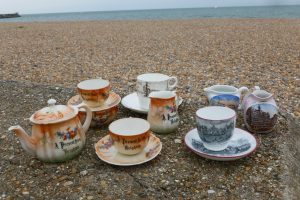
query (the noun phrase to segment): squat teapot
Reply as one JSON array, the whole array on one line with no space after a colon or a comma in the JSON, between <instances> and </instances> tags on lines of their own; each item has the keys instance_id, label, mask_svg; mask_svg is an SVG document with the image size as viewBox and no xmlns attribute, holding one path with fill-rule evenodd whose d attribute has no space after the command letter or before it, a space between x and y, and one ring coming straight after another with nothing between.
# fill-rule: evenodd
<instances>
[{"instance_id":1,"label":"squat teapot","mask_svg":"<svg viewBox=\"0 0 300 200\"><path fill-rule=\"evenodd\" d=\"M242 103L242 107L244 116L244 121L246 126L249 131L256 133L267 133L273 131L277 122L278 114L279 109L278 108L274 99L273 94L270 93L264 90L261 90L259 86L255 86L253 92L246 95L245 96Z\"/></svg>"},{"instance_id":2,"label":"squat teapot","mask_svg":"<svg viewBox=\"0 0 300 200\"><path fill-rule=\"evenodd\" d=\"M48 107L42 108L41 110L37 111L30 117L30 120L33 124L31 137L19 126L13 126L9 128L9 131L13 131L19 138L22 146L26 152L45 162L62 162L73 158L79 154L85 145L86 137L85 135L90 125L92 117L92 113L88 106L83 104L78 107L59 105L55 105L56 101L57 100L51 99L48 102ZM87 113L86 119L83 125L81 123L78 117L78 111L79 107L85 109Z\"/></svg>"}]
</instances>

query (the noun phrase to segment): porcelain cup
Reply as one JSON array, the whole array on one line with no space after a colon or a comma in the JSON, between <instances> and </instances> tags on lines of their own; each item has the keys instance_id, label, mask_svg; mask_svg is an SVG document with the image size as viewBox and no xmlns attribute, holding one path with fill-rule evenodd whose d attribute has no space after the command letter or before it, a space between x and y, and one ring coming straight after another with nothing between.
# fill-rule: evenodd
<instances>
[{"instance_id":1,"label":"porcelain cup","mask_svg":"<svg viewBox=\"0 0 300 200\"><path fill-rule=\"evenodd\" d=\"M152 92L149 96L151 100L150 102L150 106L147 119L149 121L151 130L157 133L161 133L164 134L174 132L177 128L179 124L179 117L176 102L176 93L173 91L159 91L157 92Z\"/></svg>"},{"instance_id":2,"label":"porcelain cup","mask_svg":"<svg viewBox=\"0 0 300 200\"><path fill-rule=\"evenodd\" d=\"M235 128L236 120L236 113L234 110L227 107L217 106L209 106L199 109L196 113L196 117L197 127L198 133L200 138L203 142L204 147L210 150L215 151L221 151L228 147L228 143L232 136Z\"/></svg>"},{"instance_id":3,"label":"porcelain cup","mask_svg":"<svg viewBox=\"0 0 300 200\"><path fill-rule=\"evenodd\" d=\"M122 118L124 119L120 119L113 122L109 125L109 132L110 136L114 143L114 147L116 148L118 152L127 155L134 155L139 153L147 146L149 139L151 131L150 130L150 125L146 120L138 118Z\"/></svg>"},{"instance_id":4,"label":"porcelain cup","mask_svg":"<svg viewBox=\"0 0 300 200\"><path fill-rule=\"evenodd\" d=\"M139 100L140 106L144 109L148 109L150 104L150 101L149 94L154 91L170 91L175 89L177 85L178 81L176 77L170 77L166 75L158 73L146 73L148 74L143 74L138 76L137 79L137 93Z\"/></svg>"},{"instance_id":5,"label":"porcelain cup","mask_svg":"<svg viewBox=\"0 0 300 200\"><path fill-rule=\"evenodd\" d=\"M98 78L100 79L91 79L80 82L77 86L77 88L78 92L82 99L84 103L90 107L97 107L102 106L107 99L108 99L110 90L110 85L109 81L105 80Z\"/></svg>"}]
</instances>

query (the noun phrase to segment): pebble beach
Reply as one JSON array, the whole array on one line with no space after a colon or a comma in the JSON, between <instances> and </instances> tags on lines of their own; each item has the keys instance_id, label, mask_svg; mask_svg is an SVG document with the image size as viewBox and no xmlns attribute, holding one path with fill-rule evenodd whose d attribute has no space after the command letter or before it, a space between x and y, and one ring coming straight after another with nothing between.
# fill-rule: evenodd
<instances>
[{"instance_id":1,"label":"pebble beach","mask_svg":"<svg viewBox=\"0 0 300 200\"><path fill-rule=\"evenodd\" d=\"M196 19L194 20L159 20L67 22L7 23L0 23L0 173L0 199L232 199L300 199L300 141L299 137L300 101L300 19ZM136 76L149 72L156 72L178 77L178 92L185 102L179 107L180 123L179 130L168 135L158 135L163 144L163 149L159 156L150 162L138 166L128 167L118 167L107 164L98 159L95 153L94 144L107 134L107 127L89 130L87 134L87 144L80 156L66 163L56 164L44 163L25 153L16 137L7 131L8 127L19 124L30 132L31 128L28 118L31 114L47 105L48 98L55 98L59 104L66 104L69 99L76 94L76 86L80 81L91 78L101 77L110 81L113 91L123 97L135 91ZM187 132L195 127L195 111L208 104L202 88L216 84L223 84L252 88L257 85L273 94L280 111L277 126L273 132L266 134L254 134L261 143L256 152L245 158L230 162L220 162L208 160L200 157L186 148L182 140ZM146 119L147 115L137 114L121 106L117 118L130 117L140 117ZM245 129L241 111L238 115L237 127Z\"/></svg>"}]
</instances>

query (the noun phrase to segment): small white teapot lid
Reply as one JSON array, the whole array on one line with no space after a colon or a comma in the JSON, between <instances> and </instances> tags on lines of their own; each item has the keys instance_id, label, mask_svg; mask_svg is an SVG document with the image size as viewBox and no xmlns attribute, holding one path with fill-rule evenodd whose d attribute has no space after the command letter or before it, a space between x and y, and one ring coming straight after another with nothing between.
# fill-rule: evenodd
<instances>
[{"instance_id":1,"label":"small white teapot lid","mask_svg":"<svg viewBox=\"0 0 300 200\"><path fill-rule=\"evenodd\" d=\"M54 105L56 104L56 100L54 99L50 99L46 102L48 103L48 107L45 107L40 110L36 111L30 118L30 121L36 124L52 124L68 120L74 117L78 114L78 109L75 107L68 106L64 105Z\"/></svg>"}]
</instances>

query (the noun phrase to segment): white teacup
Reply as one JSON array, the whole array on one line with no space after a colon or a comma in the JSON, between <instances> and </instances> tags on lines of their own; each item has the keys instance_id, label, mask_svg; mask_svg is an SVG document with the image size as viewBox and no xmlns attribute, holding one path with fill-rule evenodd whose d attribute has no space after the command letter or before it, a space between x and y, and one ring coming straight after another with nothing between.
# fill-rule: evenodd
<instances>
[{"instance_id":1,"label":"white teacup","mask_svg":"<svg viewBox=\"0 0 300 200\"><path fill-rule=\"evenodd\" d=\"M170 77L166 75L158 73L146 73L148 74L143 74L138 76L137 79L137 93L139 100L140 106L145 109L149 108L150 101L149 94L154 91L170 91L175 89L177 85L178 81L176 77ZM171 83L174 82L173 84Z\"/></svg>"},{"instance_id":2,"label":"white teacup","mask_svg":"<svg viewBox=\"0 0 300 200\"><path fill-rule=\"evenodd\" d=\"M109 125L109 132L110 136L114 143L114 147L119 151L117 152L127 155L133 155L139 153L147 146L151 132L150 130L150 126L149 122L143 119L139 118L122 118L124 119L120 119L113 122Z\"/></svg>"}]
</instances>

